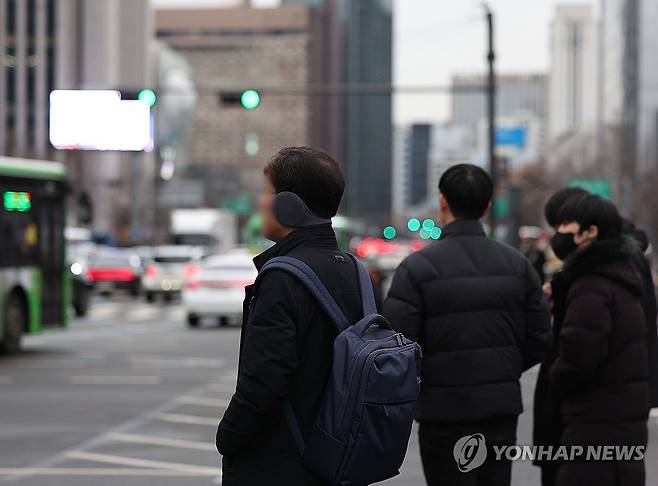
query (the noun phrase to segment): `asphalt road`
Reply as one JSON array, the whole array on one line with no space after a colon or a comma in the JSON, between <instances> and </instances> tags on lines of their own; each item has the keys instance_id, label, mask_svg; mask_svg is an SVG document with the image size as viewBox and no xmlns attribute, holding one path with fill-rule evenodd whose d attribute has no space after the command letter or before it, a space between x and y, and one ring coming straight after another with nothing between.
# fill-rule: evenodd
<instances>
[{"instance_id":1,"label":"asphalt road","mask_svg":"<svg viewBox=\"0 0 658 486\"><path fill-rule=\"evenodd\" d=\"M0 357L0 483L13 483L19 486L151 486L220 485L220 458L213 447L216 424L234 388L239 336L238 328L219 328L213 325L195 330L187 329L183 322L183 311L177 304L149 304L124 298L113 300L96 300L88 318L73 321L69 329L26 338L24 353L16 357ZM424 485L415 432L401 475L383 484L407 486ZM651 418L652 445L648 453L648 486L658 485L658 418ZM514 484L520 486L539 484L538 470L528 463L518 462L514 465ZM536 370L531 370L522 378L526 410L530 410ZM519 420L519 443L530 444L530 413L524 413Z\"/></svg>"}]
</instances>

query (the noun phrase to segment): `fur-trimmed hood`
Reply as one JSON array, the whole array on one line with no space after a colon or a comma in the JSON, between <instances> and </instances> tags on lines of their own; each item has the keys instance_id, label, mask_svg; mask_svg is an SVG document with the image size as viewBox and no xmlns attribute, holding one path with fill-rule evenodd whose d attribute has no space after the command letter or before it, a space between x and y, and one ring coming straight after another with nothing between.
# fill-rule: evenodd
<instances>
[{"instance_id":1,"label":"fur-trimmed hood","mask_svg":"<svg viewBox=\"0 0 658 486\"><path fill-rule=\"evenodd\" d=\"M638 296L642 294L642 284L639 276L629 261L633 252L638 250L638 244L631 237L623 236L617 239L605 240L595 240L584 249L574 253L566 259L562 272L562 277L568 281L572 281L585 274L596 275L604 277L622 284Z\"/></svg>"}]
</instances>

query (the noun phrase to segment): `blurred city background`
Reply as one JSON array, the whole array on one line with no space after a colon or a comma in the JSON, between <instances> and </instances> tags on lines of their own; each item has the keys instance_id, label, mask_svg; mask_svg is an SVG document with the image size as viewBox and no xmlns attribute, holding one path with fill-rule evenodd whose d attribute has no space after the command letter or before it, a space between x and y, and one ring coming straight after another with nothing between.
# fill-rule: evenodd
<instances>
[{"instance_id":1,"label":"blurred city background","mask_svg":"<svg viewBox=\"0 0 658 486\"><path fill-rule=\"evenodd\" d=\"M451 165L466 162L483 166L494 175L496 196L487 230L525 252L545 280L556 268L541 210L550 193L565 186L580 186L612 200L652 240L658 230L658 89L658 3L654 0L493 0L489 1L379 0L0 0L0 253L0 341L8 354L0 359L0 479L27 485L152 484L218 484L219 458L214 450L214 428L234 387L243 287L255 278L251 257L272 243L261 238L256 203L266 159L284 145L310 145L328 150L342 162L348 187L334 225L341 247L361 257L385 291L400 260L442 236L437 214L439 177ZM389 484L423 485L415 435L402 475ZM536 369L523 376L526 411L520 418L519 442L530 444L530 409ZM527 463L516 463L514 485L538 484L538 470ZM656 444L647 455L649 485L658 481ZM658 421L655 413L650 428L655 437ZM64 327L65 332L39 332Z\"/></svg>"}]
</instances>

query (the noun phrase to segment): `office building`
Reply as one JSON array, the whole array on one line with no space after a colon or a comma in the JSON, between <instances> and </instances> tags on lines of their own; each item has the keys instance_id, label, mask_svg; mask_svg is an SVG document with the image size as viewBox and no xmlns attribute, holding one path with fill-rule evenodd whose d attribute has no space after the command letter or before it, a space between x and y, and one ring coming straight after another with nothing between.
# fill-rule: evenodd
<instances>
[{"instance_id":1,"label":"office building","mask_svg":"<svg viewBox=\"0 0 658 486\"><path fill-rule=\"evenodd\" d=\"M348 183L344 199L344 209L347 214L361 216L384 224L390 216L392 173L392 119L390 94L369 94L344 97L343 124L343 159ZM344 63L344 82L348 85L370 84L389 85L392 79L392 0L344 0L341 5Z\"/></svg>"},{"instance_id":2,"label":"office building","mask_svg":"<svg viewBox=\"0 0 658 486\"><path fill-rule=\"evenodd\" d=\"M570 132L595 128L598 122L599 82L599 53L598 22L592 5L558 5L551 23L550 36L549 113L549 136L551 140Z\"/></svg>"},{"instance_id":3,"label":"office building","mask_svg":"<svg viewBox=\"0 0 658 486\"><path fill-rule=\"evenodd\" d=\"M264 164L269 156L285 145L306 145L311 143L311 100L307 90L312 77L313 34L310 9L302 5L287 5L277 8L256 9L250 8L156 10L157 37L185 59L194 73L198 92L195 123L189 141L186 176L202 180L206 183L205 203L212 205L223 204L245 193L253 198L260 189ZM248 89L256 89L260 95L260 104L250 111L242 106L241 94Z\"/></svg>"},{"instance_id":4,"label":"office building","mask_svg":"<svg viewBox=\"0 0 658 486\"><path fill-rule=\"evenodd\" d=\"M502 74L497 77L496 113L498 117L531 117L539 121L541 135L539 144L542 149L545 142L545 135L548 119L547 101L548 97L547 86L547 76L543 74ZM485 92L486 78L482 75L458 75L453 77L452 86L453 91L451 99L451 124L466 127L469 131L474 144L479 139L479 128L486 120L487 114L486 109L487 105Z\"/></svg>"}]
</instances>

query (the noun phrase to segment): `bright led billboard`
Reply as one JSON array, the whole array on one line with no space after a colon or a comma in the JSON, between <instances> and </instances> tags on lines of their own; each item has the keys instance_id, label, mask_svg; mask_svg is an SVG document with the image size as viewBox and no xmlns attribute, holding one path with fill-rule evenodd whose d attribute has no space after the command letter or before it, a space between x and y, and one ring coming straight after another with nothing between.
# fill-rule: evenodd
<instances>
[{"instance_id":1,"label":"bright led billboard","mask_svg":"<svg viewBox=\"0 0 658 486\"><path fill-rule=\"evenodd\" d=\"M50 142L56 149L67 150L128 151L151 151L153 147L153 133L151 107L147 101L142 99L123 99L119 90L55 90L50 93Z\"/></svg>"}]
</instances>

